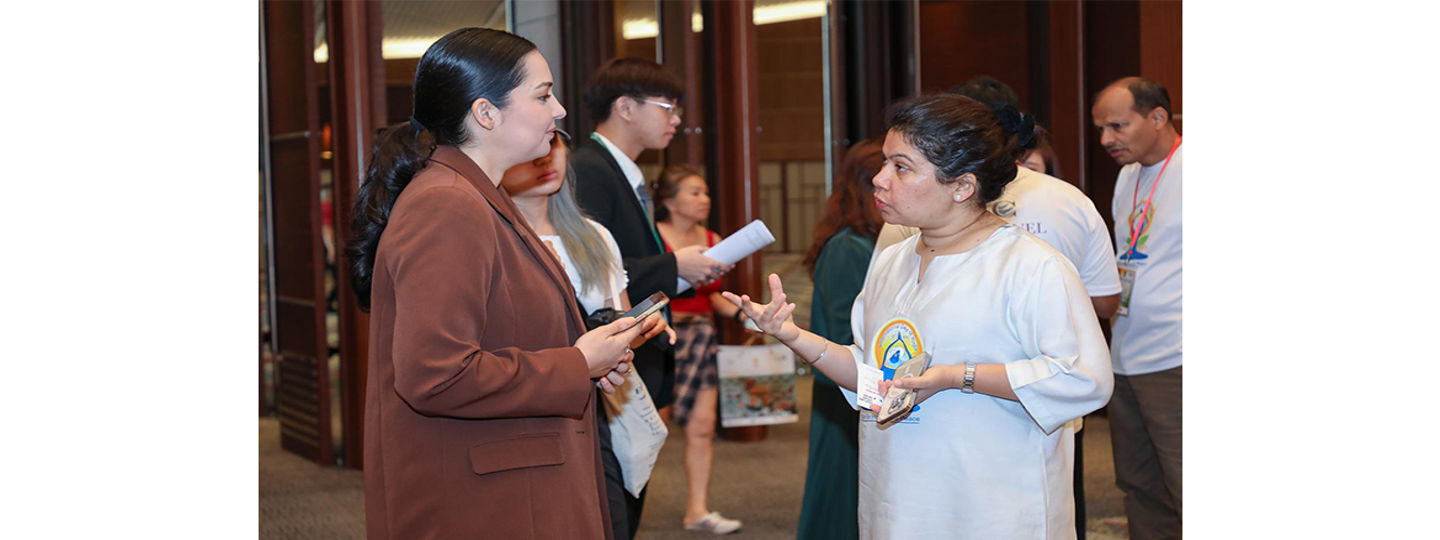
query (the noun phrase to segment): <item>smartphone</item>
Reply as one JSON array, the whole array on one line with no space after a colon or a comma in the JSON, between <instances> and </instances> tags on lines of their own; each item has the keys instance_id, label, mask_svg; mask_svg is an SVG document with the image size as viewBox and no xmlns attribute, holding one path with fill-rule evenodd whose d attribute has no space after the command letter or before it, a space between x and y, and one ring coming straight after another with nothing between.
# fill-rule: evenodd
<instances>
[{"instance_id":1,"label":"smartphone","mask_svg":"<svg viewBox=\"0 0 1440 540\"><path fill-rule=\"evenodd\" d=\"M887 426L903 419L908 416L914 406L917 395L914 390L891 387L884 398L879 417L877 421L881 426ZM919 357L913 358L896 369L892 380L896 379L916 377L921 376L931 363L931 356L929 352L924 352Z\"/></svg>"},{"instance_id":2,"label":"smartphone","mask_svg":"<svg viewBox=\"0 0 1440 540\"><path fill-rule=\"evenodd\" d=\"M634 317L637 324L656 312L668 305L669 299L663 292L657 291L635 306L630 310L623 314L620 318L629 317Z\"/></svg>"}]
</instances>

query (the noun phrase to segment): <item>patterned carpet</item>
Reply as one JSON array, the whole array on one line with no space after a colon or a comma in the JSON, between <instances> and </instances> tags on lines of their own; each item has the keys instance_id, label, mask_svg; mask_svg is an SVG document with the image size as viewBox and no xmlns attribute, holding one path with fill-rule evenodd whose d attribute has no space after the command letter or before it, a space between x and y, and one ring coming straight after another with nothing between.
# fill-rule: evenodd
<instances>
[{"instance_id":1,"label":"patterned carpet","mask_svg":"<svg viewBox=\"0 0 1440 540\"><path fill-rule=\"evenodd\" d=\"M809 408L811 400L809 377L802 377L797 384L801 410L801 422L769 427L766 439L759 442L716 441L710 504L713 509L746 524L735 537L774 539L794 538L803 487L807 449ZM360 471L319 467L279 448L278 422L272 418L259 419L259 539L311 540L364 538L363 487ZM1089 540L1127 540L1119 490L1114 486L1107 422L1103 415L1087 418L1085 444L1086 487ZM685 491L682 432L672 426L670 438L661 452L648 493L639 539L650 540L705 538L708 534L680 530Z\"/></svg>"},{"instance_id":2,"label":"patterned carpet","mask_svg":"<svg viewBox=\"0 0 1440 540\"><path fill-rule=\"evenodd\" d=\"M280 448L279 423L274 417L259 419L259 539L323 540L364 538L363 491L362 475L359 471L319 466Z\"/></svg>"}]
</instances>

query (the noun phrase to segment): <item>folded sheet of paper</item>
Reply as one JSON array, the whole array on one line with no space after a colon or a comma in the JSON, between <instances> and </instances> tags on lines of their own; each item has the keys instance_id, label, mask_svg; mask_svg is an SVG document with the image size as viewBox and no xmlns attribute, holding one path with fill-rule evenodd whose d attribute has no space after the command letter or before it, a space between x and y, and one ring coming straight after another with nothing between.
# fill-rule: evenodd
<instances>
[{"instance_id":1,"label":"folded sheet of paper","mask_svg":"<svg viewBox=\"0 0 1440 540\"><path fill-rule=\"evenodd\" d=\"M704 255L727 265L732 265L775 241L774 236L762 221L757 219L753 221L704 252ZM683 278L677 278L677 294L690 289L694 286Z\"/></svg>"}]
</instances>

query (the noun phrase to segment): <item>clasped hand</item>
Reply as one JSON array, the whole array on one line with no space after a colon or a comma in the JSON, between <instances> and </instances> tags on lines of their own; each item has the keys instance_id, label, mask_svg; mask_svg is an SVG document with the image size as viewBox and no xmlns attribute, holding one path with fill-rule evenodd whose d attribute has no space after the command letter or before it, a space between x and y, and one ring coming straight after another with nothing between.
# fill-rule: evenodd
<instances>
[{"instance_id":1,"label":"clasped hand","mask_svg":"<svg viewBox=\"0 0 1440 540\"><path fill-rule=\"evenodd\" d=\"M963 377L964 366L945 365L932 365L919 376L890 380L879 381L878 391L880 395L885 396L892 387L914 390L917 394L915 404L919 404L940 391L959 387L955 383ZM872 405L869 409L876 414L880 414L880 406Z\"/></svg>"},{"instance_id":2,"label":"clasped hand","mask_svg":"<svg viewBox=\"0 0 1440 540\"><path fill-rule=\"evenodd\" d=\"M668 333L670 342L674 344L676 337L660 313L656 312L640 321L632 317L621 318L587 332L578 338L575 344L585 358L590 378L597 379L597 386L607 393L614 393L616 388L624 383L624 376L632 367L629 362L634 358L633 348L639 346L649 339L661 333Z\"/></svg>"}]
</instances>

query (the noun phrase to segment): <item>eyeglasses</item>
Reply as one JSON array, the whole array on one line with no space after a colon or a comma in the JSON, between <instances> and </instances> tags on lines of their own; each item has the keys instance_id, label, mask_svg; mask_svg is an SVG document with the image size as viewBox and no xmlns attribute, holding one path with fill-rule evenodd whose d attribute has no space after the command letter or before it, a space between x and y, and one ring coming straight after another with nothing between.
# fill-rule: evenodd
<instances>
[{"instance_id":1,"label":"eyeglasses","mask_svg":"<svg viewBox=\"0 0 1440 540\"><path fill-rule=\"evenodd\" d=\"M664 102L647 99L643 99L644 103L652 104L660 107L676 117L683 117L684 110L681 106Z\"/></svg>"}]
</instances>

